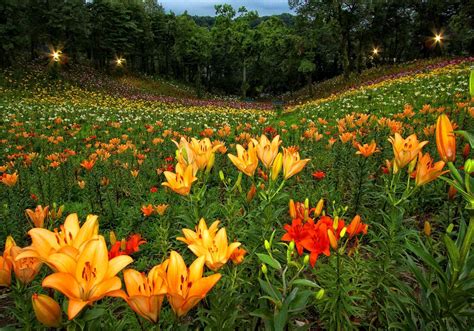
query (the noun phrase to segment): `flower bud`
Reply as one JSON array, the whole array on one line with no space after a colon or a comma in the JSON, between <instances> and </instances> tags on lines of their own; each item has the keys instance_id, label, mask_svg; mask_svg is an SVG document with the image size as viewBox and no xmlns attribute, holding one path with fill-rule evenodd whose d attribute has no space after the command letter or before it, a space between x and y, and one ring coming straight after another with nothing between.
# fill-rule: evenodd
<instances>
[{"instance_id":1,"label":"flower bud","mask_svg":"<svg viewBox=\"0 0 474 331\"><path fill-rule=\"evenodd\" d=\"M291 218L294 219L296 218L296 209L295 204L293 199L290 199L289 204L289 213Z\"/></svg>"},{"instance_id":2,"label":"flower bud","mask_svg":"<svg viewBox=\"0 0 474 331\"><path fill-rule=\"evenodd\" d=\"M43 294L38 294L34 293L32 297L32 304L37 320L46 326L52 328L56 328L60 327L61 323L61 309L59 305L55 300L48 296Z\"/></svg>"},{"instance_id":3,"label":"flower bud","mask_svg":"<svg viewBox=\"0 0 474 331\"><path fill-rule=\"evenodd\" d=\"M309 200L307 197L304 202L304 220L306 221L309 217Z\"/></svg>"},{"instance_id":4,"label":"flower bud","mask_svg":"<svg viewBox=\"0 0 474 331\"><path fill-rule=\"evenodd\" d=\"M318 292L315 293L315 296L317 300L321 300L323 298L325 294L325 290L321 288Z\"/></svg>"},{"instance_id":5,"label":"flower bud","mask_svg":"<svg viewBox=\"0 0 474 331\"><path fill-rule=\"evenodd\" d=\"M336 250L338 246L337 241L333 233L329 228L327 231L327 232L330 244L333 249Z\"/></svg>"},{"instance_id":6,"label":"flower bud","mask_svg":"<svg viewBox=\"0 0 474 331\"><path fill-rule=\"evenodd\" d=\"M465 162L464 167L465 172L470 174L470 173L474 172L474 159L469 159Z\"/></svg>"},{"instance_id":7,"label":"flower bud","mask_svg":"<svg viewBox=\"0 0 474 331\"><path fill-rule=\"evenodd\" d=\"M266 264L262 264L261 269L262 273L266 275L268 271Z\"/></svg>"},{"instance_id":8,"label":"flower bud","mask_svg":"<svg viewBox=\"0 0 474 331\"><path fill-rule=\"evenodd\" d=\"M415 169L416 163L417 165L418 157L416 157L409 163L408 170L408 174L412 174Z\"/></svg>"},{"instance_id":9,"label":"flower bud","mask_svg":"<svg viewBox=\"0 0 474 331\"><path fill-rule=\"evenodd\" d=\"M254 184L253 183L246 196L246 198L247 202L251 202L253 199L256 193L256 188Z\"/></svg>"},{"instance_id":10,"label":"flower bud","mask_svg":"<svg viewBox=\"0 0 474 331\"><path fill-rule=\"evenodd\" d=\"M454 225L453 223L450 223L446 230L447 233L449 234L453 231Z\"/></svg>"},{"instance_id":11,"label":"flower bud","mask_svg":"<svg viewBox=\"0 0 474 331\"><path fill-rule=\"evenodd\" d=\"M321 214L324 207L324 199L321 198L318 202L316 206L315 211L314 210L315 217L319 217Z\"/></svg>"},{"instance_id":12,"label":"flower bud","mask_svg":"<svg viewBox=\"0 0 474 331\"><path fill-rule=\"evenodd\" d=\"M295 246L295 242L293 241L292 240L289 244L288 250L292 253L293 251L294 253Z\"/></svg>"},{"instance_id":13,"label":"flower bud","mask_svg":"<svg viewBox=\"0 0 474 331\"><path fill-rule=\"evenodd\" d=\"M463 155L464 160L465 160L469 157L471 149L470 146L470 144L466 143L463 149L462 155Z\"/></svg>"},{"instance_id":14,"label":"flower bud","mask_svg":"<svg viewBox=\"0 0 474 331\"><path fill-rule=\"evenodd\" d=\"M345 235L347 231L347 227L345 227L341 230L340 234L340 238L343 238Z\"/></svg>"},{"instance_id":15,"label":"flower bud","mask_svg":"<svg viewBox=\"0 0 474 331\"><path fill-rule=\"evenodd\" d=\"M333 222L333 229L336 230L338 229L339 221L339 217L337 216L335 216Z\"/></svg>"},{"instance_id":16,"label":"flower bud","mask_svg":"<svg viewBox=\"0 0 474 331\"><path fill-rule=\"evenodd\" d=\"M453 200L455 199L457 193L457 189L453 186L451 184L448 190L448 199L452 201Z\"/></svg>"},{"instance_id":17,"label":"flower bud","mask_svg":"<svg viewBox=\"0 0 474 331\"><path fill-rule=\"evenodd\" d=\"M207 174L210 173L211 170L215 162L215 155L213 152L210 156L206 166L206 170L205 171Z\"/></svg>"},{"instance_id":18,"label":"flower bud","mask_svg":"<svg viewBox=\"0 0 474 331\"><path fill-rule=\"evenodd\" d=\"M278 177L278 176L281 171L282 167L283 156L281 152L276 156L276 157L273 163L271 173L271 178L274 182Z\"/></svg>"},{"instance_id":19,"label":"flower bud","mask_svg":"<svg viewBox=\"0 0 474 331\"><path fill-rule=\"evenodd\" d=\"M310 257L309 255L305 255L304 260L303 258L303 263L306 267L309 263Z\"/></svg>"},{"instance_id":20,"label":"flower bud","mask_svg":"<svg viewBox=\"0 0 474 331\"><path fill-rule=\"evenodd\" d=\"M424 224L424 232L427 237L430 237L431 233L431 226L429 222L427 221L425 221Z\"/></svg>"},{"instance_id":21,"label":"flower bud","mask_svg":"<svg viewBox=\"0 0 474 331\"><path fill-rule=\"evenodd\" d=\"M271 246L268 240L265 240L264 242L264 246L267 251L270 251Z\"/></svg>"},{"instance_id":22,"label":"flower bud","mask_svg":"<svg viewBox=\"0 0 474 331\"><path fill-rule=\"evenodd\" d=\"M225 177L223 172L221 169L219 172L219 176L220 180L224 182L225 181Z\"/></svg>"},{"instance_id":23,"label":"flower bud","mask_svg":"<svg viewBox=\"0 0 474 331\"><path fill-rule=\"evenodd\" d=\"M109 237L111 245L114 245L116 242L117 241L116 236L114 232L115 231L111 231L109 235Z\"/></svg>"}]
</instances>

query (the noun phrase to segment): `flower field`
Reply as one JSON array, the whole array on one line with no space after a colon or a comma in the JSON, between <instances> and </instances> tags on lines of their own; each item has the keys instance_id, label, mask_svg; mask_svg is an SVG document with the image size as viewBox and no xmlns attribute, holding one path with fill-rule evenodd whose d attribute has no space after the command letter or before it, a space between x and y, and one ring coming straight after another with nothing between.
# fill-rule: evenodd
<instances>
[{"instance_id":1,"label":"flower field","mask_svg":"<svg viewBox=\"0 0 474 331\"><path fill-rule=\"evenodd\" d=\"M0 81L0 148L0 254L0 326L30 329L57 327L81 330L218 329L267 330L432 329L469 329L474 323L474 255L470 249L474 236L474 163L471 152L474 142L474 90L473 57L444 62L367 83L324 98L289 107L282 112L273 111L271 104L220 100L197 100L188 92L171 97L154 94L134 79L109 80L91 73L53 79L38 68L23 76L4 70Z\"/></svg>"}]
</instances>

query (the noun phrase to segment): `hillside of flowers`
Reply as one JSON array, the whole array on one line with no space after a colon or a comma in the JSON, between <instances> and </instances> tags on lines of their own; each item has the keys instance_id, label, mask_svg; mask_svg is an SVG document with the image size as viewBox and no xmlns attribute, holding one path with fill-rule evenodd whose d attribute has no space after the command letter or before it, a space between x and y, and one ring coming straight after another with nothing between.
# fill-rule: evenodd
<instances>
[{"instance_id":1,"label":"hillside of flowers","mask_svg":"<svg viewBox=\"0 0 474 331\"><path fill-rule=\"evenodd\" d=\"M289 107L282 112L272 110L272 104L195 98L188 92L170 97L153 93L148 81L137 78L113 78L77 69L52 75L35 65L21 75L7 69L0 80L0 203L0 326L11 329L126 330L349 330L353 329L468 330L474 325L474 254L471 249L474 238L474 107L474 59L464 58L421 67L403 74L383 77L324 98Z\"/></svg>"}]
</instances>

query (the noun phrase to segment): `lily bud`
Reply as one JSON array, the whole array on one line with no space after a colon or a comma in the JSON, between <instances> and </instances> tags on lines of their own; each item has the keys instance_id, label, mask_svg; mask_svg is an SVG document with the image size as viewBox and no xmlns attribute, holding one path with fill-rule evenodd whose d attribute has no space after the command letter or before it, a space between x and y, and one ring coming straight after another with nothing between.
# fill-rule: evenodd
<instances>
[{"instance_id":1,"label":"lily bud","mask_svg":"<svg viewBox=\"0 0 474 331\"><path fill-rule=\"evenodd\" d=\"M329 228L327 231L330 244L333 249L336 250L338 246L337 241L333 233Z\"/></svg>"},{"instance_id":2,"label":"lily bud","mask_svg":"<svg viewBox=\"0 0 474 331\"><path fill-rule=\"evenodd\" d=\"M122 239L121 242L121 247L120 247L122 251L125 251L126 249L126 245L127 243L125 239Z\"/></svg>"},{"instance_id":3,"label":"lily bud","mask_svg":"<svg viewBox=\"0 0 474 331\"><path fill-rule=\"evenodd\" d=\"M305 255L304 260L303 258L303 263L306 267L309 263L310 257L309 255Z\"/></svg>"},{"instance_id":4,"label":"lily bud","mask_svg":"<svg viewBox=\"0 0 474 331\"><path fill-rule=\"evenodd\" d=\"M451 184L448 190L448 199L452 201L455 197L457 193L457 189L453 186Z\"/></svg>"},{"instance_id":5,"label":"lily bud","mask_svg":"<svg viewBox=\"0 0 474 331\"><path fill-rule=\"evenodd\" d=\"M271 173L271 178L274 182L278 177L280 172L281 172L283 161L283 156L281 152L279 153L278 153L273 163Z\"/></svg>"},{"instance_id":6,"label":"lily bud","mask_svg":"<svg viewBox=\"0 0 474 331\"><path fill-rule=\"evenodd\" d=\"M253 183L246 196L246 198L247 202L251 202L256 194L256 188L254 184Z\"/></svg>"},{"instance_id":7,"label":"lily bud","mask_svg":"<svg viewBox=\"0 0 474 331\"><path fill-rule=\"evenodd\" d=\"M207 174L210 173L211 170L215 162L215 155L213 152L209 158L208 162L206 166L206 170L205 171Z\"/></svg>"},{"instance_id":8,"label":"lily bud","mask_svg":"<svg viewBox=\"0 0 474 331\"><path fill-rule=\"evenodd\" d=\"M438 118L436 126L436 143L438 152L441 158L445 162L454 162L456 155L456 138L453 132L453 128L451 123L447 115L441 114Z\"/></svg>"},{"instance_id":9,"label":"lily bud","mask_svg":"<svg viewBox=\"0 0 474 331\"><path fill-rule=\"evenodd\" d=\"M219 176L220 180L224 182L225 181L225 177L223 172L221 169L219 172Z\"/></svg>"},{"instance_id":10,"label":"lily bud","mask_svg":"<svg viewBox=\"0 0 474 331\"><path fill-rule=\"evenodd\" d=\"M409 163L408 170L408 174L414 173L413 172L414 170L418 160L418 157L416 157Z\"/></svg>"},{"instance_id":11,"label":"lily bud","mask_svg":"<svg viewBox=\"0 0 474 331\"><path fill-rule=\"evenodd\" d=\"M321 300L324 296L325 295L325 291L324 289L320 289L319 291L315 293L315 296L317 300Z\"/></svg>"},{"instance_id":12,"label":"lily bud","mask_svg":"<svg viewBox=\"0 0 474 331\"><path fill-rule=\"evenodd\" d=\"M462 152L463 156L464 160L465 160L469 157L471 149L470 146L470 144L466 143L463 149L463 154Z\"/></svg>"},{"instance_id":13,"label":"lily bud","mask_svg":"<svg viewBox=\"0 0 474 331\"><path fill-rule=\"evenodd\" d=\"M309 200L307 197L304 202L304 220L306 221L308 219L309 215Z\"/></svg>"},{"instance_id":14,"label":"lily bud","mask_svg":"<svg viewBox=\"0 0 474 331\"><path fill-rule=\"evenodd\" d=\"M449 234L453 231L454 225L453 223L450 223L446 230L446 233Z\"/></svg>"},{"instance_id":15,"label":"lily bud","mask_svg":"<svg viewBox=\"0 0 474 331\"><path fill-rule=\"evenodd\" d=\"M109 235L109 237L111 245L114 245L116 242L117 241L116 236L114 232L115 231L111 231Z\"/></svg>"},{"instance_id":16,"label":"lily bud","mask_svg":"<svg viewBox=\"0 0 474 331\"><path fill-rule=\"evenodd\" d=\"M289 204L289 213L291 218L294 219L296 218L296 211L295 204L293 199L290 199Z\"/></svg>"},{"instance_id":17,"label":"lily bud","mask_svg":"<svg viewBox=\"0 0 474 331\"><path fill-rule=\"evenodd\" d=\"M262 264L261 269L262 273L266 275L268 271L266 264Z\"/></svg>"},{"instance_id":18,"label":"lily bud","mask_svg":"<svg viewBox=\"0 0 474 331\"><path fill-rule=\"evenodd\" d=\"M265 240L264 242L264 246L267 251L270 251L271 246L268 240Z\"/></svg>"},{"instance_id":19,"label":"lily bud","mask_svg":"<svg viewBox=\"0 0 474 331\"><path fill-rule=\"evenodd\" d=\"M295 242L293 241L292 240L289 244L288 251L289 249L290 253L293 253L295 248Z\"/></svg>"},{"instance_id":20,"label":"lily bud","mask_svg":"<svg viewBox=\"0 0 474 331\"><path fill-rule=\"evenodd\" d=\"M424 224L424 232L427 237L430 237L431 233L431 226L429 222L427 221L425 221Z\"/></svg>"},{"instance_id":21,"label":"lily bud","mask_svg":"<svg viewBox=\"0 0 474 331\"><path fill-rule=\"evenodd\" d=\"M345 227L341 230L340 234L340 238L343 238L345 235L347 231L347 227Z\"/></svg>"},{"instance_id":22,"label":"lily bud","mask_svg":"<svg viewBox=\"0 0 474 331\"><path fill-rule=\"evenodd\" d=\"M318 202L316 206L315 211L314 210L315 217L319 217L321 214L324 207L324 199L321 198Z\"/></svg>"},{"instance_id":23,"label":"lily bud","mask_svg":"<svg viewBox=\"0 0 474 331\"><path fill-rule=\"evenodd\" d=\"M34 293L32 297L32 304L37 320L46 326L52 328L56 328L60 327L61 323L61 309L59 305L55 300L48 296L43 294L38 294Z\"/></svg>"},{"instance_id":24,"label":"lily bud","mask_svg":"<svg viewBox=\"0 0 474 331\"><path fill-rule=\"evenodd\" d=\"M339 221L339 217L337 216L334 217L333 225L333 229L336 230L338 229Z\"/></svg>"},{"instance_id":25,"label":"lily bud","mask_svg":"<svg viewBox=\"0 0 474 331\"><path fill-rule=\"evenodd\" d=\"M465 162L464 167L465 172L470 174L470 173L474 172L474 159L469 159Z\"/></svg>"}]
</instances>

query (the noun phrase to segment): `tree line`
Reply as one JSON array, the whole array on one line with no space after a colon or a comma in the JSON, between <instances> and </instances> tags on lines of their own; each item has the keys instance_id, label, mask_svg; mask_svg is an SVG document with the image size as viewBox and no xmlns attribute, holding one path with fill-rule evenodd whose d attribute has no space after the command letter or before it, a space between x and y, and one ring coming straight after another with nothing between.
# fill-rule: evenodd
<instances>
[{"instance_id":1,"label":"tree line","mask_svg":"<svg viewBox=\"0 0 474 331\"><path fill-rule=\"evenodd\" d=\"M180 15L169 13L155 0L0 0L0 65L7 66L22 60L34 60L43 56L51 48L61 48L70 63L89 63L102 70L112 70L116 58L125 58L127 70L175 79L194 85L198 91L205 91L238 94L244 97L293 91L309 83L343 73L347 77L373 65L444 55L468 55L474 52L474 2L467 0L289 0L289 6L296 13L260 18L258 14L243 7L236 9L226 4L215 6L216 17L194 17L185 12Z\"/></svg>"}]
</instances>

